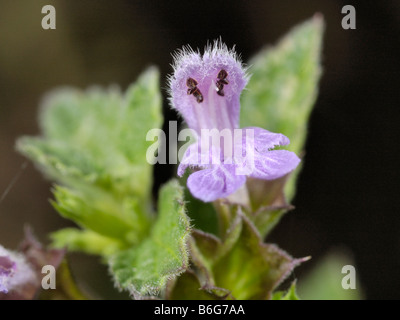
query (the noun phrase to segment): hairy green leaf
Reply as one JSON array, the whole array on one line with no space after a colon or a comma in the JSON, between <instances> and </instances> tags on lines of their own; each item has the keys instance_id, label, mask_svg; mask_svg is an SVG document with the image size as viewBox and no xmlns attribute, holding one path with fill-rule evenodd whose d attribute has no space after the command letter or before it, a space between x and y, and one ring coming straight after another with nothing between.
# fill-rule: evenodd
<instances>
[{"instance_id":1,"label":"hairy green leaf","mask_svg":"<svg viewBox=\"0 0 400 320\"><path fill-rule=\"evenodd\" d=\"M173 278L186 270L188 266L188 261L187 242L190 231L190 226L189 221L186 215L183 200L183 191L178 182L174 180L163 187L160 192L158 207L159 216L152 229L150 236L136 247L118 253L110 260L111 270L114 276L116 283L120 288L128 290L137 298L150 295L156 295L165 288L168 279Z\"/></svg>"}]
</instances>

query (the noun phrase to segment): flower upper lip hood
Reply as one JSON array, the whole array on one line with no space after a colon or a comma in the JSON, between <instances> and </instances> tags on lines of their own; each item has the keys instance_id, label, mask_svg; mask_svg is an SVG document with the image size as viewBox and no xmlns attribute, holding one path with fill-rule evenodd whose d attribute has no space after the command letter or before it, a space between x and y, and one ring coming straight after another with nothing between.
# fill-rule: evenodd
<instances>
[{"instance_id":1,"label":"flower upper lip hood","mask_svg":"<svg viewBox=\"0 0 400 320\"><path fill-rule=\"evenodd\" d=\"M207 46L203 55L198 51L196 52L189 47L185 47L174 54L173 75L169 77L170 97L171 105L182 115L189 127L199 134L201 129L234 129L239 127L240 101L240 93L245 87L249 79L245 69L234 50L229 50L227 46L219 41L215 41L213 46L209 45ZM186 83L188 78L193 78L198 82L197 86L203 96L204 100L201 104L192 96L187 94L187 88ZM218 73L222 70L226 70L229 84L224 87L224 96L218 95L216 83L218 79Z\"/></svg>"},{"instance_id":2,"label":"flower upper lip hood","mask_svg":"<svg viewBox=\"0 0 400 320\"><path fill-rule=\"evenodd\" d=\"M285 150L272 150L277 146L283 146L289 144L289 139L281 134L273 133L261 128L247 128L239 129L240 103L240 95L249 80L247 73L234 49L229 50L221 41L215 41L212 46L208 45L203 55L194 51L189 47L185 47L174 55L175 60L173 65L174 73L169 78L170 98L171 106L180 113L190 129L194 130L198 141L187 149L178 168L178 175L182 176L187 167L202 169L191 174L188 179L187 184L193 196L207 202L226 197L233 193L245 184L247 177L268 180L276 179L287 174L296 168L300 161L295 153ZM210 138L203 138L204 130L222 132L229 129L232 147L221 146L221 135L204 149L203 143ZM226 156L226 149L232 149L234 153L230 156ZM235 138L234 132L239 133L239 139ZM212 160L204 163L204 159ZM240 150L237 154L234 150ZM243 149L245 156L243 161Z\"/></svg>"}]
</instances>

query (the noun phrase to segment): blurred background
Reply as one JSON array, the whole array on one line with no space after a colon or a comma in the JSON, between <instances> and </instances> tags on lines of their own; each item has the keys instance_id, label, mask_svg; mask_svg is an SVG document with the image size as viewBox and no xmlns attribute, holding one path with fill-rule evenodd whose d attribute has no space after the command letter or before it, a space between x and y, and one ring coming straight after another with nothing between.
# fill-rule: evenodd
<instances>
[{"instance_id":1,"label":"blurred background","mask_svg":"<svg viewBox=\"0 0 400 320\"><path fill-rule=\"evenodd\" d=\"M118 84L124 89L149 65L157 65L162 73L162 87L166 88L166 75L171 72L171 52L185 44L202 49L206 42L220 36L230 46L235 45L245 61L267 44L273 44L292 27L320 12L326 20L323 54L323 73L318 100L311 117L303 171L298 183L298 191L294 203L297 208L286 216L268 239L297 257L311 255L313 259L296 270L295 276L301 279L331 250L344 250L349 254L356 267L358 280L363 284L364 297L371 299L400 299L400 201L398 184L400 173L398 165L400 109L399 79L400 73L400 2L395 0L375 1L291 0L271 1L183 1L179 4L166 1L90 0L75 1L47 0L0 0L0 197L9 188L8 193L0 201L0 243L7 248L16 248L23 235L23 224L31 224L40 239L48 244L47 233L71 224L58 216L49 204L51 184L27 161L14 150L14 143L20 135L38 135L37 108L43 94L54 87L66 85L84 88L93 84L105 85ZM105 292L113 286L99 276L107 270L99 265L97 259L73 254L74 272L91 291ZM57 11L57 30L43 30L41 8L47 4L53 5ZM355 6L357 14L357 30L343 30L341 8L348 4ZM156 167L157 179L154 190L174 174L173 168L165 165ZM168 108L165 89L163 89L166 121L177 119L176 114Z\"/></svg>"}]
</instances>

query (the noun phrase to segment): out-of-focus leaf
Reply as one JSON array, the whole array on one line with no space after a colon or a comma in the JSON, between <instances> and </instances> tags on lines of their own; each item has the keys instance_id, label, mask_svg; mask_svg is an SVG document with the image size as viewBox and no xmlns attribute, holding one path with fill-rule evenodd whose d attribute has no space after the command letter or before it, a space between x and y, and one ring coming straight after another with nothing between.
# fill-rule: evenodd
<instances>
[{"instance_id":1,"label":"out-of-focus leaf","mask_svg":"<svg viewBox=\"0 0 400 320\"><path fill-rule=\"evenodd\" d=\"M68 228L57 231L51 234L52 245L57 248L66 248L70 251L79 251L84 252L90 254L94 254L104 256L109 256L115 253L120 250L126 249L127 244L120 241L116 239L104 236L90 230L79 230L75 228Z\"/></svg>"},{"instance_id":2,"label":"out-of-focus leaf","mask_svg":"<svg viewBox=\"0 0 400 320\"><path fill-rule=\"evenodd\" d=\"M320 63L321 57L322 37L324 29L324 23L321 15L316 15L311 19L296 27L290 32L274 47L264 49L249 61L251 77L248 85L241 98L241 127L256 126L261 127L273 132L285 134L292 142L286 148L301 156L303 154L307 131L308 120L318 93L318 83L321 73L321 67ZM288 176L274 181L265 181L257 182L252 179L247 182L253 212L265 207L277 206L282 207L294 197L296 180L301 169L301 165ZM286 211L275 212L271 225L259 226L257 221L253 221L264 237ZM263 224L267 220L262 218ZM271 214L270 209L267 214Z\"/></svg>"},{"instance_id":3,"label":"out-of-focus leaf","mask_svg":"<svg viewBox=\"0 0 400 320\"><path fill-rule=\"evenodd\" d=\"M146 159L146 149L154 142L146 141L146 135L149 130L155 128L160 128L162 123L161 102L161 97L159 89L159 72L154 68L150 68L122 95L116 87L105 90L98 88L93 88L83 92L72 89L61 89L50 94L45 98L41 108L40 121L43 136L39 138L24 137L17 142L17 149L39 165L42 170L52 178L63 184L79 187L79 183L85 182L96 185L108 191L122 195L128 194L143 198L149 197L152 183L152 168Z\"/></svg>"},{"instance_id":4,"label":"out-of-focus leaf","mask_svg":"<svg viewBox=\"0 0 400 320\"><path fill-rule=\"evenodd\" d=\"M246 90L242 93L241 127L258 126L273 132L282 133L290 139L290 145L286 148L299 154L303 152L307 131L308 120L318 92L318 83L321 73L321 49L324 24L322 17L317 15L310 20L296 27L273 48L266 48L249 61L252 76ZM285 188L285 193L289 200L295 195L295 182L299 169L290 178Z\"/></svg>"},{"instance_id":5,"label":"out-of-focus leaf","mask_svg":"<svg viewBox=\"0 0 400 320\"><path fill-rule=\"evenodd\" d=\"M80 194L69 189L57 186L54 192L56 201L52 203L59 213L64 217L72 220L82 226L109 237L119 237L124 238L125 234L129 233L132 227L131 223L117 212L114 215L114 210L110 210L105 200L98 197L84 197ZM96 200L103 203L103 209L101 206L91 203Z\"/></svg>"},{"instance_id":6,"label":"out-of-focus leaf","mask_svg":"<svg viewBox=\"0 0 400 320\"><path fill-rule=\"evenodd\" d=\"M153 227L149 238L145 240L137 246L128 250L117 253L110 261L111 269L117 285L122 288L128 290L137 298L150 295L156 295L165 288L167 280L171 279L185 271L188 266L188 260L187 243L190 230L190 226L189 221L185 213L183 198L183 191L178 182L174 180L163 187L160 192L158 207L159 216Z\"/></svg>"},{"instance_id":7,"label":"out-of-focus leaf","mask_svg":"<svg viewBox=\"0 0 400 320\"><path fill-rule=\"evenodd\" d=\"M64 187L56 186L54 192L56 201L52 203L62 216L72 220L85 230L81 232L62 232L55 237L57 244L94 253L108 254L120 246L135 245L148 236L154 216L151 200L151 192L153 168L146 159L147 147L155 143L146 139L147 132L152 129L162 127L161 97L159 86L159 72L154 68L149 68L123 95L116 87L106 90L96 87L83 91L72 89L59 89L48 95L43 101L40 114L41 137L24 137L18 140L17 145L18 150L36 163L44 173ZM101 250L97 243L112 242Z\"/></svg>"},{"instance_id":8,"label":"out-of-focus leaf","mask_svg":"<svg viewBox=\"0 0 400 320\"><path fill-rule=\"evenodd\" d=\"M251 76L249 83L241 98L242 107L241 118L241 127L258 126L273 132L282 133L292 140L287 149L299 153L303 150L309 116L317 96L318 83L321 73L320 61L322 37L324 26L323 19L317 15L310 20L296 27L274 47L264 49L249 61Z\"/></svg>"},{"instance_id":9,"label":"out-of-focus leaf","mask_svg":"<svg viewBox=\"0 0 400 320\"><path fill-rule=\"evenodd\" d=\"M64 217L72 220L82 227L91 230L104 236L113 238L123 242L133 244L137 243L147 235L147 231L149 227L149 221L144 219L144 215L139 214L135 207L130 203L130 199L126 197L120 202L111 195L99 189L94 190L84 189L73 191L67 188L57 186L54 191L56 201L52 202L57 211Z\"/></svg>"},{"instance_id":10,"label":"out-of-focus leaf","mask_svg":"<svg viewBox=\"0 0 400 320\"><path fill-rule=\"evenodd\" d=\"M333 251L319 261L315 268L311 270L309 274L302 278L298 282L298 290L299 294L303 300L358 300L363 299L363 292L356 273L356 289L344 289L342 286L342 279L347 275L342 273L342 268L347 265L354 265L354 263L350 256L341 251Z\"/></svg>"}]
</instances>

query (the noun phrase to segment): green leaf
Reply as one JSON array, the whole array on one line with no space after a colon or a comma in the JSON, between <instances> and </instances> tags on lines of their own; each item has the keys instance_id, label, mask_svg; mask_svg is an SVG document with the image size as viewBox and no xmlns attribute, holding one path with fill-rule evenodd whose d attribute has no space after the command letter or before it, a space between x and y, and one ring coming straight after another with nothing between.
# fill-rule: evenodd
<instances>
[{"instance_id":1,"label":"green leaf","mask_svg":"<svg viewBox=\"0 0 400 320\"><path fill-rule=\"evenodd\" d=\"M285 134L292 140L288 149L297 152L302 152L306 135L308 118L317 95L318 82L321 74L320 59L322 35L324 26L321 16L315 16L310 20L296 27L274 47L264 49L249 61L251 76L251 80L242 95L242 102L243 108L241 116L242 126L257 126L266 128L271 131Z\"/></svg>"},{"instance_id":2,"label":"green leaf","mask_svg":"<svg viewBox=\"0 0 400 320\"><path fill-rule=\"evenodd\" d=\"M211 285L208 281L210 279L200 279L198 270L194 271L192 269L188 269L174 281L170 282L167 288L167 293L166 298L170 300L232 300L232 296L229 290Z\"/></svg>"},{"instance_id":3,"label":"green leaf","mask_svg":"<svg viewBox=\"0 0 400 320\"><path fill-rule=\"evenodd\" d=\"M190 226L189 221L185 213L183 198L183 191L177 181L173 180L162 188L160 192L158 207L159 216L152 229L150 236L137 246L128 250L118 253L110 260L111 270L113 274L117 285L122 288L128 290L137 298L149 295L156 295L165 288L167 280L173 278L186 270L188 266L188 260L187 243L190 230Z\"/></svg>"},{"instance_id":4,"label":"green leaf","mask_svg":"<svg viewBox=\"0 0 400 320\"><path fill-rule=\"evenodd\" d=\"M161 96L159 89L159 72L154 68L149 68L127 91L123 96L117 88L106 90L94 87L84 92L73 89L59 89L48 95L43 101L40 114L40 124L43 134L42 138L22 138L17 143L18 150L38 164L44 172L61 183L70 186L75 186L83 181L87 183L94 184L108 191L121 195L134 195L144 199L150 197L152 181L152 166L146 161L146 149L154 142L146 141L146 135L149 130L155 128L160 128L162 123Z\"/></svg>"},{"instance_id":5,"label":"green leaf","mask_svg":"<svg viewBox=\"0 0 400 320\"><path fill-rule=\"evenodd\" d=\"M300 299L297 294L296 289L296 281L294 281L287 292L279 291L274 293L271 300L300 300Z\"/></svg>"},{"instance_id":6,"label":"green leaf","mask_svg":"<svg viewBox=\"0 0 400 320\"><path fill-rule=\"evenodd\" d=\"M68 88L59 89L47 95L41 104L40 117L41 137L24 137L18 140L17 145L18 150L36 163L45 174L63 186L55 186L54 193L56 200L53 205L62 216L76 222L84 231L71 232L71 230L57 234L55 238L57 245L99 254L107 255L119 248L137 244L148 236L154 217L151 192L153 169L146 159L147 148L155 142L146 141L147 131L162 126L161 97L159 86L159 72L154 68L149 68L123 95L116 86L106 90L95 86L85 91ZM99 248L100 243L104 243L104 249Z\"/></svg>"},{"instance_id":7,"label":"green leaf","mask_svg":"<svg viewBox=\"0 0 400 320\"><path fill-rule=\"evenodd\" d=\"M130 233L133 231L140 232L142 231L131 217L125 213L122 206L106 193L92 192L86 190L83 192L77 191L73 191L69 189L57 186L54 192L56 201L52 204L63 217L68 218L74 221L82 227L92 230L105 236L130 242ZM132 214L132 218L135 216Z\"/></svg>"},{"instance_id":8,"label":"green leaf","mask_svg":"<svg viewBox=\"0 0 400 320\"><path fill-rule=\"evenodd\" d=\"M250 71L252 75L249 83L241 98L242 109L241 116L241 127L258 126L273 132L282 133L290 139L292 143L286 148L299 154L303 152L307 131L307 123L318 92L318 83L321 73L321 65L320 67L322 38L324 27L322 16L317 15L310 20L296 27L273 48L266 48L249 61ZM285 188L285 193L290 200L295 192L295 182L298 171L291 176Z\"/></svg>"},{"instance_id":9,"label":"green leaf","mask_svg":"<svg viewBox=\"0 0 400 320\"><path fill-rule=\"evenodd\" d=\"M143 167L149 167L146 157L146 149L154 143L145 139L148 131L155 128L161 128L163 122L162 111L162 98L160 92L159 73L157 69L153 67L141 76L137 82L130 86L126 93L125 102L125 112L122 116L125 120L125 126L121 127L119 134L119 138L124 138L118 140L120 149L123 150L127 158L133 163L143 165ZM139 185L142 189L144 187Z\"/></svg>"},{"instance_id":10,"label":"green leaf","mask_svg":"<svg viewBox=\"0 0 400 320\"><path fill-rule=\"evenodd\" d=\"M233 221L223 241L210 234L195 230L192 234L192 241L190 241L191 269L184 274L184 280L179 278L169 291L171 297L183 298L181 285L190 285L193 290L206 291L208 299L213 298L214 300L227 299L271 299L273 291L292 271L295 267L307 259L294 259L276 246L263 243L257 231L251 221L238 210ZM203 293L195 292L191 294L185 290L185 299L194 299Z\"/></svg>"},{"instance_id":11,"label":"green leaf","mask_svg":"<svg viewBox=\"0 0 400 320\"><path fill-rule=\"evenodd\" d=\"M242 227L241 217L237 214L226 234L224 243L215 236L197 229L193 229L189 242L191 265L191 269L188 270L173 283L169 285L167 298L180 299L207 299L219 300L233 298L229 290L216 286L216 282L213 275L213 267L216 261L222 256L227 254L238 239L240 235ZM188 286L187 288L181 286Z\"/></svg>"},{"instance_id":12,"label":"green leaf","mask_svg":"<svg viewBox=\"0 0 400 320\"><path fill-rule=\"evenodd\" d=\"M347 275L341 273L343 266L350 265L354 265L354 262L350 256L350 255L342 251L334 251L329 253L319 261L306 277L301 278L298 283L298 291L303 300L358 300L363 299L363 291L361 285L358 280L358 276L356 273L356 289L344 289L342 286L342 279Z\"/></svg>"},{"instance_id":13,"label":"green leaf","mask_svg":"<svg viewBox=\"0 0 400 320\"><path fill-rule=\"evenodd\" d=\"M195 273L191 271L187 271L178 277L173 285L172 290L168 294L167 299L170 300L218 300L222 299L212 293L205 290L200 289L200 281Z\"/></svg>"},{"instance_id":14,"label":"green leaf","mask_svg":"<svg viewBox=\"0 0 400 320\"><path fill-rule=\"evenodd\" d=\"M265 238L267 234L271 231L280 220L283 215L294 207L288 204L283 193L284 186L287 180L287 176L271 181L260 180L251 178L247 180L247 187L251 200L250 209L245 210L247 214L254 224L260 233L262 238Z\"/></svg>"},{"instance_id":15,"label":"green leaf","mask_svg":"<svg viewBox=\"0 0 400 320\"><path fill-rule=\"evenodd\" d=\"M126 249L126 244L118 240L109 237L103 236L97 233L90 230L79 230L75 228L68 228L57 231L51 234L52 246L56 248L66 248L70 251L80 251L85 253L98 255L106 257L116 253L116 252L121 250Z\"/></svg>"},{"instance_id":16,"label":"green leaf","mask_svg":"<svg viewBox=\"0 0 400 320\"><path fill-rule=\"evenodd\" d=\"M275 245L263 243L257 231L251 222L242 214L242 221L243 227L239 238L230 251L217 262L213 268L214 279L217 286L228 289L236 299L241 299L245 300L252 299L271 299L273 290L292 272L292 269L303 261L294 259Z\"/></svg>"},{"instance_id":17,"label":"green leaf","mask_svg":"<svg viewBox=\"0 0 400 320\"><path fill-rule=\"evenodd\" d=\"M192 237L194 242L193 244L196 248L207 261L211 262L216 260L222 249L223 245L222 241L218 238L211 234L202 231L195 228L192 232ZM239 233L235 230L242 227L238 224L232 228L235 232L235 236Z\"/></svg>"}]
</instances>

